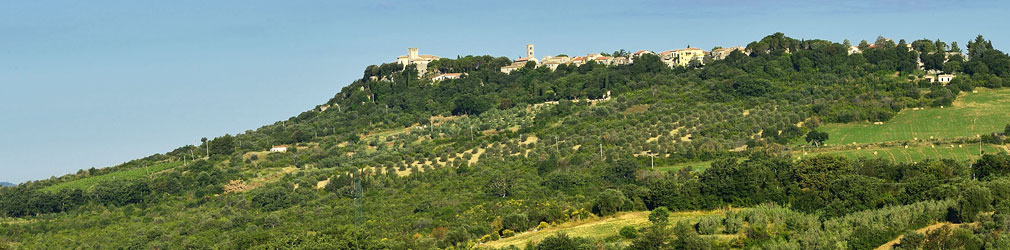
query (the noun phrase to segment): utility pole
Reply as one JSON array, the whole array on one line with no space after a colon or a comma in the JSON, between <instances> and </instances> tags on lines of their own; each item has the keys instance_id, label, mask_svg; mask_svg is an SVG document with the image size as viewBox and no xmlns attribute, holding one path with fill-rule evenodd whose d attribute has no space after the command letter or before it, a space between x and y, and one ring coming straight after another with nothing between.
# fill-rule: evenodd
<instances>
[{"instance_id":1,"label":"utility pole","mask_svg":"<svg viewBox=\"0 0 1010 250\"><path fill-rule=\"evenodd\" d=\"M654 169L654 154L650 153L650 156L651 168Z\"/></svg>"},{"instance_id":2,"label":"utility pole","mask_svg":"<svg viewBox=\"0 0 1010 250\"><path fill-rule=\"evenodd\" d=\"M559 143L559 138L556 134L555 137L556 143L555 141L556 150L559 154L560 156Z\"/></svg>"}]
</instances>

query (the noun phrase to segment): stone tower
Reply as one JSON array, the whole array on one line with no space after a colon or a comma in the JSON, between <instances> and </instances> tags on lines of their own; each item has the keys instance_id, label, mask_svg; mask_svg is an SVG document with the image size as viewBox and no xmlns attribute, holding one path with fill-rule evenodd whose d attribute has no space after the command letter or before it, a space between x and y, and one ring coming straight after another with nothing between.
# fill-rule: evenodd
<instances>
[{"instance_id":1,"label":"stone tower","mask_svg":"<svg viewBox=\"0 0 1010 250\"><path fill-rule=\"evenodd\" d=\"M534 45L532 44L527 44L526 49L526 57L530 59L534 59Z\"/></svg>"},{"instance_id":2,"label":"stone tower","mask_svg":"<svg viewBox=\"0 0 1010 250\"><path fill-rule=\"evenodd\" d=\"M412 61L418 59L418 48L408 48L408 61Z\"/></svg>"}]
</instances>

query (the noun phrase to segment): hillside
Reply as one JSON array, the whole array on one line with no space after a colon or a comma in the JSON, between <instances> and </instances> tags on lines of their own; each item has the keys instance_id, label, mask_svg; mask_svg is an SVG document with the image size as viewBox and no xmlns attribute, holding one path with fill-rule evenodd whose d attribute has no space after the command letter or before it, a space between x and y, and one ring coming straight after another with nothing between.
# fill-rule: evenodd
<instances>
[{"instance_id":1,"label":"hillside","mask_svg":"<svg viewBox=\"0 0 1010 250\"><path fill-rule=\"evenodd\" d=\"M7 187L11 186L15 186L15 184L8 182L0 182L0 186Z\"/></svg>"},{"instance_id":2,"label":"hillside","mask_svg":"<svg viewBox=\"0 0 1010 250\"><path fill-rule=\"evenodd\" d=\"M472 56L431 61L424 76L412 65L375 64L324 104L290 118L236 135L226 135L108 168L83 170L63 176L0 189L0 248L178 248L459 249L558 244L562 250L600 246L621 249L719 248L816 249L832 246L859 250L880 246L910 230L945 221L968 223L984 220L981 227L951 232L963 244L988 243L1004 246L1010 178L1010 156L995 153L1005 149L1010 127L1002 109L1010 82L1010 57L979 36L962 56L948 43L923 39L909 43L881 39L853 54L845 44L822 40L797 40L777 32L717 60L713 58L670 68L661 55L641 54L628 64L562 64L553 69L532 64L505 74L499 69L514 63L504 57ZM927 70L956 74L951 83L926 82ZM689 211L719 211L697 219L677 219ZM460 72L459 79L432 80L433 75ZM625 225L636 229L636 238L620 234ZM947 235L923 237L924 242L945 240ZM668 210L675 216L661 216L649 216ZM989 154L978 156L979 145Z\"/></svg>"}]
</instances>

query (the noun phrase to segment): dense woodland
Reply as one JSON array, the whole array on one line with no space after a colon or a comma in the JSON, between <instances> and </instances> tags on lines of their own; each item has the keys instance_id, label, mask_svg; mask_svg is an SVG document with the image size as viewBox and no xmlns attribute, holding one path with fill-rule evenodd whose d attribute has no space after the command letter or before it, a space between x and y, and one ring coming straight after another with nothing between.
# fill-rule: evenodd
<instances>
[{"instance_id":1,"label":"dense woodland","mask_svg":"<svg viewBox=\"0 0 1010 250\"><path fill-rule=\"evenodd\" d=\"M831 135L817 133L820 124L887 121L902 109L951 105L959 93L979 88L1010 88L1010 57L980 36L968 42L964 58L956 42L888 40L858 43L863 53L848 54L848 41L799 40L777 33L747 45L749 54L735 51L724 60L671 69L651 54L636 58L632 65L610 66L591 63L576 67L560 66L555 71L531 65L507 75L497 69L512 62L504 57L472 56L434 61L428 71L466 74L465 78L436 82L418 76L413 67L394 64L373 65L325 104L286 120L236 135L226 135L108 168L82 170L75 174L0 188L0 248L206 248L259 249L294 248L327 249L470 249L486 242L571 221L608 216L624 211L653 211L648 228L629 229L628 239L599 240L559 235L520 247L539 249L871 249L905 233L901 248L1008 249L1010 238L1010 156L991 153L972 163L941 159L913 163L821 156L795 161L787 156L798 142L819 142ZM663 212L745 207L750 209L695 223L666 223ZM92 186L57 185L165 163L175 163L179 166L134 178L103 182ZM655 165L714 160L710 169L668 172L651 169ZM905 234L935 221L978 224L925 235ZM921 77L930 69L958 75L950 84L929 83ZM740 232L747 237L726 242L705 235ZM994 132L986 143L1001 144L1010 130ZM287 153L266 153L273 145L290 145Z\"/></svg>"}]
</instances>

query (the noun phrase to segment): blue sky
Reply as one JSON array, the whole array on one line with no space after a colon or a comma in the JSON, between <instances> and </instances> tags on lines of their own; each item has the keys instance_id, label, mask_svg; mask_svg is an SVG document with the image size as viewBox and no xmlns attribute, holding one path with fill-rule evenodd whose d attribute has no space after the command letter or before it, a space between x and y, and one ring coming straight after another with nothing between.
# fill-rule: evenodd
<instances>
[{"instance_id":1,"label":"blue sky","mask_svg":"<svg viewBox=\"0 0 1010 250\"><path fill-rule=\"evenodd\" d=\"M235 1L4 1L0 7L0 181L20 182L59 176L92 167L105 167L198 142L198 138L238 133L296 115L328 100L343 86L360 77L365 66L392 61L409 47L419 47L421 53L449 57L470 54L521 57L525 43L535 43L538 57L563 53L573 55L616 50L665 49L742 45L777 31L796 38L858 41L875 39L878 35L911 40L921 38L955 40L962 44L982 33L999 49L1006 51L1010 36L1006 29L1010 4L998 1L745 1L741 0L685 1L644 0L608 1Z\"/></svg>"}]
</instances>

